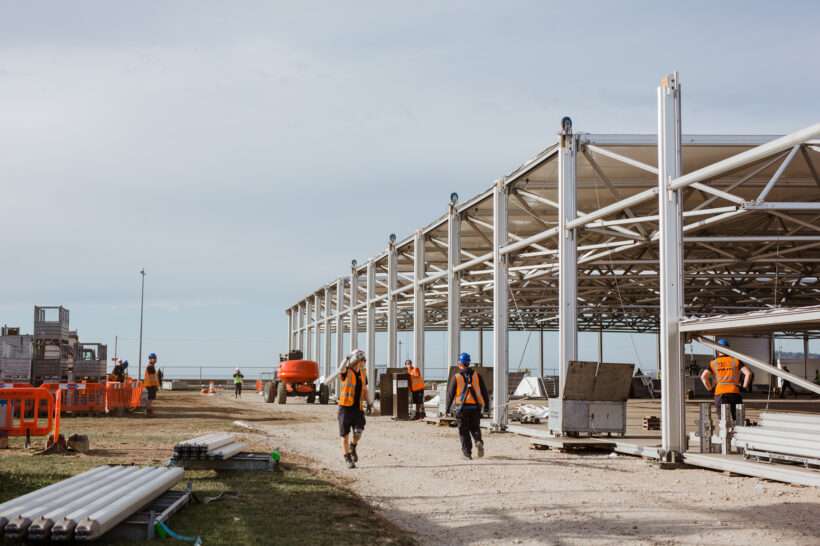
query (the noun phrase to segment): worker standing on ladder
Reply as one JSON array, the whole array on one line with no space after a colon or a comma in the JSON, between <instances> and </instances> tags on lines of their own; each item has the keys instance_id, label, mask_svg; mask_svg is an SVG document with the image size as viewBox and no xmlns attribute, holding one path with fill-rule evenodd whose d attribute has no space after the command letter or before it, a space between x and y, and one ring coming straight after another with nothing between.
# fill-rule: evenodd
<instances>
[{"instance_id":1,"label":"worker standing on ladder","mask_svg":"<svg viewBox=\"0 0 820 546\"><path fill-rule=\"evenodd\" d=\"M743 402L741 391L741 375L744 376L742 386L743 390L748 390L750 385L752 375L750 370L737 359L723 354L718 351L715 359L710 362L709 367L702 372L701 379L704 385L710 392L714 390L715 406L720 417L722 404L729 404L732 418L736 421L736 405ZM722 338L717 341L719 346L729 348L729 341ZM712 384L713 377L717 383Z\"/></svg>"},{"instance_id":2,"label":"worker standing on ladder","mask_svg":"<svg viewBox=\"0 0 820 546\"><path fill-rule=\"evenodd\" d=\"M340 366L338 373L341 384L340 392L338 398L338 421L344 459L350 469L355 468L358 461L357 446L361 439L366 423L364 408L367 402L367 386L365 370L366 356L363 350L356 349L347 356ZM352 442L349 436L352 430Z\"/></svg>"},{"instance_id":3,"label":"worker standing on ladder","mask_svg":"<svg viewBox=\"0 0 820 546\"><path fill-rule=\"evenodd\" d=\"M425 417L424 402L424 397L425 383L420 369L414 366L412 360L408 359L405 362L405 366L410 378L410 390L413 402L415 406L415 412L414 419L421 419Z\"/></svg>"},{"instance_id":4,"label":"worker standing on ladder","mask_svg":"<svg viewBox=\"0 0 820 546\"><path fill-rule=\"evenodd\" d=\"M484 457L484 447L480 427L480 419L489 397L485 386L478 373L470 368L471 360L469 353L462 353L459 357L459 369L451 381L448 390L447 413L449 413L451 407L455 405L455 417L457 418L463 458L467 460L472 459L472 449L474 440L478 458Z\"/></svg>"}]
</instances>

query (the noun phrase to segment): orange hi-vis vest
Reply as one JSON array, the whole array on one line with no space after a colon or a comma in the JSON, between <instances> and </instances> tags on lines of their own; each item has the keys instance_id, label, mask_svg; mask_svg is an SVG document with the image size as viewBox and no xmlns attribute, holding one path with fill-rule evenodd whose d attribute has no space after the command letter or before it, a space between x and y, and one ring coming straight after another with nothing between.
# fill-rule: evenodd
<instances>
[{"instance_id":1,"label":"orange hi-vis vest","mask_svg":"<svg viewBox=\"0 0 820 546\"><path fill-rule=\"evenodd\" d=\"M365 380L364 368L357 372L349 368L341 385L341 391L338 398L338 405L345 407L352 407L354 403L356 385L358 381L362 382L360 402L360 409L364 410L367 397L367 384Z\"/></svg>"},{"instance_id":2,"label":"orange hi-vis vest","mask_svg":"<svg viewBox=\"0 0 820 546\"><path fill-rule=\"evenodd\" d=\"M709 366L716 382L715 395L730 394L740 394L740 387L741 365L740 361L734 358L726 356L721 356L711 361Z\"/></svg>"},{"instance_id":3,"label":"orange hi-vis vest","mask_svg":"<svg viewBox=\"0 0 820 546\"><path fill-rule=\"evenodd\" d=\"M467 385L464 374L460 372L455 375L456 387L456 392L454 404L457 407L464 405L476 405L485 406L485 402L482 395L480 385L480 375L476 372L471 370L470 377L470 384Z\"/></svg>"},{"instance_id":4,"label":"orange hi-vis vest","mask_svg":"<svg viewBox=\"0 0 820 546\"><path fill-rule=\"evenodd\" d=\"M158 377L156 373L150 373L146 371L144 375L143 382L144 387L159 387L160 383Z\"/></svg>"},{"instance_id":5,"label":"orange hi-vis vest","mask_svg":"<svg viewBox=\"0 0 820 546\"><path fill-rule=\"evenodd\" d=\"M417 392L425 389L425 384L420 369L414 366L409 373L410 377L410 388L411 392Z\"/></svg>"}]
</instances>

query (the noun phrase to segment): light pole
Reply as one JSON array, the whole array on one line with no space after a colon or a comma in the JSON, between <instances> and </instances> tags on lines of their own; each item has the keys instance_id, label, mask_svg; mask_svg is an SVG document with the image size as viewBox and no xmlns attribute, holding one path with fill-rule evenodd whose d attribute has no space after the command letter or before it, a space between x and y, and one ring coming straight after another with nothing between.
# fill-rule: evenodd
<instances>
[{"instance_id":1,"label":"light pole","mask_svg":"<svg viewBox=\"0 0 820 546\"><path fill-rule=\"evenodd\" d=\"M146 274L144 268L140 270L141 280L141 288L140 311L139 345L138 358L138 380L142 380L142 358L143 336L143 327L144 305L144 288L145 276Z\"/></svg>"}]
</instances>

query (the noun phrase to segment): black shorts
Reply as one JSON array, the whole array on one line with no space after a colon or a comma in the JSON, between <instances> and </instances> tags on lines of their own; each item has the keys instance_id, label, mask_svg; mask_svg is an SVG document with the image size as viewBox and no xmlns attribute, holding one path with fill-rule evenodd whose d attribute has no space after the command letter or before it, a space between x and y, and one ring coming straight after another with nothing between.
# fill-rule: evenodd
<instances>
[{"instance_id":1,"label":"black shorts","mask_svg":"<svg viewBox=\"0 0 820 546\"><path fill-rule=\"evenodd\" d=\"M414 404L423 404L424 402L424 390L419 390L411 393L412 395L412 400Z\"/></svg>"},{"instance_id":2,"label":"black shorts","mask_svg":"<svg viewBox=\"0 0 820 546\"><path fill-rule=\"evenodd\" d=\"M150 400L155 400L156 398L158 388L154 386L148 386L150 387L146 387L147 395L147 399Z\"/></svg>"},{"instance_id":3,"label":"black shorts","mask_svg":"<svg viewBox=\"0 0 820 546\"><path fill-rule=\"evenodd\" d=\"M339 432L341 437L344 437L352 431L356 434L360 434L364 430L366 423L365 414L361 409L353 407L339 407L338 414Z\"/></svg>"}]
</instances>

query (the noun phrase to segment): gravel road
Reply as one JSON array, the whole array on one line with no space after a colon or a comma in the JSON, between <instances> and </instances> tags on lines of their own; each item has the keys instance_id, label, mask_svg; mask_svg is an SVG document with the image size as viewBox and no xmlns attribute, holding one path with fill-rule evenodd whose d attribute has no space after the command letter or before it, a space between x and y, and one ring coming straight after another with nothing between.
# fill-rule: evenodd
<instances>
[{"instance_id":1,"label":"gravel road","mask_svg":"<svg viewBox=\"0 0 820 546\"><path fill-rule=\"evenodd\" d=\"M269 411L303 417L297 423L284 418L273 423L255 422L272 437L274 444L312 458L319 466L340 477L351 488L398 525L415 532L424 545L522 545L681 544L737 545L741 544L820 545L820 490L696 469L665 471L642 459L626 456L582 455L530 450L527 439L510 434L486 435L487 457L469 462L461 459L456 430L417 422L394 422L388 417L370 417L360 448L359 468L347 470L340 455L334 406L305 405L301 400L289 401L286 407L262 404L261 399L246 397Z\"/></svg>"}]
</instances>

